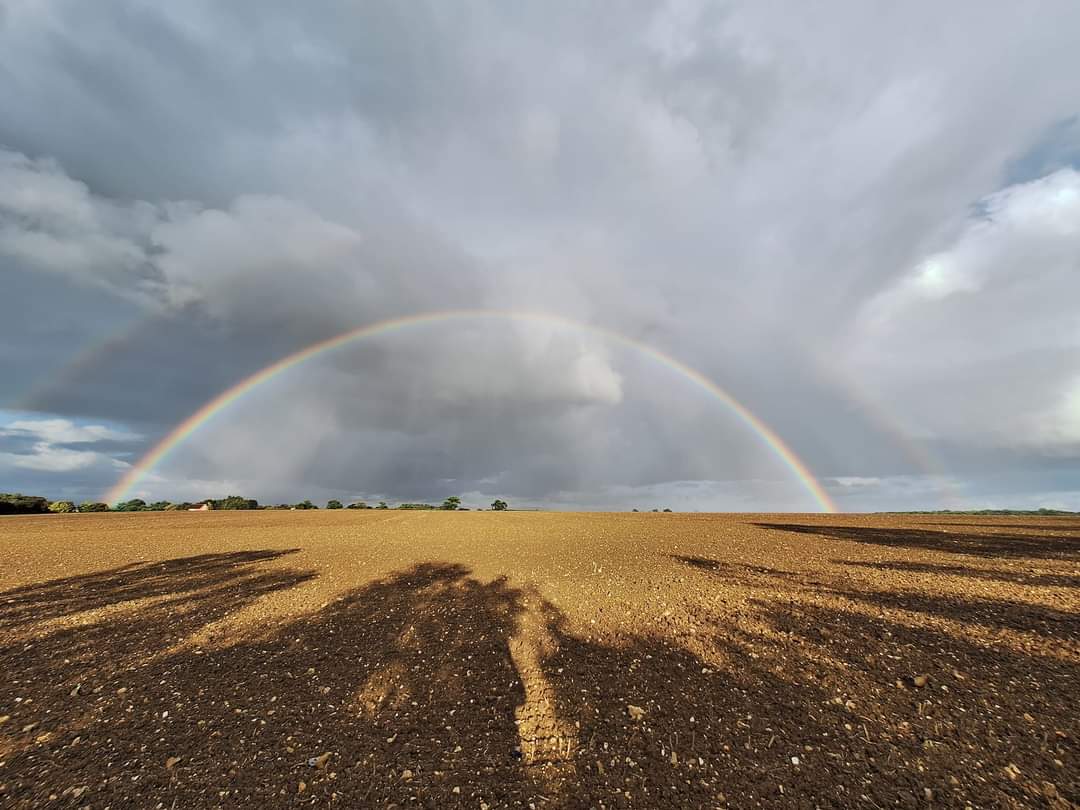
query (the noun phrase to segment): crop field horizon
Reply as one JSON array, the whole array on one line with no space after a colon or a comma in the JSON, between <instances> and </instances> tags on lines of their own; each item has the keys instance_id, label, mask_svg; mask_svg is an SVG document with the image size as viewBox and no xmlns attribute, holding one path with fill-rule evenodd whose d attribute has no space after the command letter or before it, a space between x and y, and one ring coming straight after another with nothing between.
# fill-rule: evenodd
<instances>
[{"instance_id":1,"label":"crop field horizon","mask_svg":"<svg viewBox=\"0 0 1080 810\"><path fill-rule=\"evenodd\" d=\"M1080 519L880 515L344 512L156 513L15 517L0 520L0 666L0 805L7 807L218 807L263 804L304 807L715 807L1068 806L1079 799L1075 697L1080 693Z\"/></svg>"}]
</instances>

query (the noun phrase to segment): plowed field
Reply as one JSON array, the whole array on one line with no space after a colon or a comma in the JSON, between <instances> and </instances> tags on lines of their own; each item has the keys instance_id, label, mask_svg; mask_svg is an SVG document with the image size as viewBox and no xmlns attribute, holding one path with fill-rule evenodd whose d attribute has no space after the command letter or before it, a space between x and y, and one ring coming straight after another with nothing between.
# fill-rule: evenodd
<instances>
[{"instance_id":1,"label":"plowed field","mask_svg":"<svg viewBox=\"0 0 1080 810\"><path fill-rule=\"evenodd\" d=\"M408 807L641 807L1069 807L1080 799L1080 520L907 516L342 512L338 511L72 515L0 518L0 806L13 808Z\"/></svg>"}]
</instances>

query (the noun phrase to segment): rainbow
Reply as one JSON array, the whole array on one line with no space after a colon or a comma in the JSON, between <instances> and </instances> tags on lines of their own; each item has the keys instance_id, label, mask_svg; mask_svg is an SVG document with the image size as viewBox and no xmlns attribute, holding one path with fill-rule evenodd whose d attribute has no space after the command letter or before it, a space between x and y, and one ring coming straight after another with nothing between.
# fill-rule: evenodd
<instances>
[{"instance_id":1,"label":"rainbow","mask_svg":"<svg viewBox=\"0 0 1080 810\"><path fill-rule=\"evenodd\" d=\"M552 314L513 310L483 309L457 309L424 313L385 320L351 330L316 343L276 361L237 383L206 403L177 426L127 470L123 477L103 496L106 503L125 501L141 480L170 454L216 415L253 390L277 376L313 358L363 339L412 327L449 321L487 319L532 322L565 327L592 334L618 345L629 347L676 371L720 401L744 423L791 471L824 512L835 513L839 509L806 465L770 427L733 397L697 370L653 347L613 331Z\"/></svg>"}]
</instances>

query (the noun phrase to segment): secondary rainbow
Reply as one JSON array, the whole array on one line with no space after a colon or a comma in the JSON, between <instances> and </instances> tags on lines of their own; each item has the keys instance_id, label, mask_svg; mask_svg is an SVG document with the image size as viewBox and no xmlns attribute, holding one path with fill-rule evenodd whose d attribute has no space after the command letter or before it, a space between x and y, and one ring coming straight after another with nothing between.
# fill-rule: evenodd
<instances>
[{"instance_id":1,"label":"secondary rainbow","mask_svg":"<svg viewBox=\"0 0 1080 810\"><path fill-rule=\"evenodd\" d=\"M544 323L573 329L595 335L617 344L629 347L676 371L718 399L746 425L790 470L823 511L833 513L838 511L830 497L806 465L769 426L728 393L700 372L658 349L608 329L575 321L558 315L526 311L485 309L456 309L424 313L386 320L350 330L302 349L267 366L234 385L206 403L179 424L134 464L103 498L106 502L115 503L126 499L139 482L174 450L216 415L260 385L306 361L362 339L411 327L449 321L487 319Z\"/></svg>"}]
</instances>

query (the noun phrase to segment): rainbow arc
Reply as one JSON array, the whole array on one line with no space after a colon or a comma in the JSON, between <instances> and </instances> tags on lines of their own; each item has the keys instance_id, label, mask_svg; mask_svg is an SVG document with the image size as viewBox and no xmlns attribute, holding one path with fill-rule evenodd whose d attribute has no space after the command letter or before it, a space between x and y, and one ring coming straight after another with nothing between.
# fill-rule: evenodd
<instances>
[{"instance_id":1,"label":"rainbow arc","mask_svg":"<svg viewBox=\"0 0 1080 810\"><path fill-rule=\"evenodd\" d=\"M807 466L771 427L704 374L654 347L611 330L551 314L516 310L476 309L456 309L424 313L381 321L344 332L288 355L245 378L206 403L175 427L132 466L104 497L105 501L113 503L128 499L144 477L165 460L171 453L216 416L265 383L307 361L367 338L415 327L455 321L496 320L539 323L558 326L594 335L613 344L628 347L675 371L719 401L761 440L765 446L782 461L824 512L838 512L834 502Z\"/></svg>"}]
</instances>

